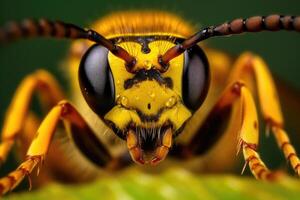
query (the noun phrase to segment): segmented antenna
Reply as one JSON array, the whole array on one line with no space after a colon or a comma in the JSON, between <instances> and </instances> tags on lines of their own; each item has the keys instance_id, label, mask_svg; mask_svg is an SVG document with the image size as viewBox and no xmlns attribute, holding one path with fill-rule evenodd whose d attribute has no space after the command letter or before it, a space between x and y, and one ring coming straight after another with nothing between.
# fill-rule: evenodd
<instances>
[{"instance_id":1,"label":"segmented antenna","mask_svg":"<svg viewBox=\"0 0 300 200\"><path fill-rule=\"evenodd\" d=\"M167 69L169 61L183 53L184 51L202 41L212 37L219 36L233 35L240 34L246 32L276 31L285 30L292 31L296 31L300 32L300 16L268 15L270 16L256 16L244 19L234 19L233 21L224 23L218 26L214 26L203 29L196 33L192 36L185 40L181 43L171 48L163 55L159 58L159 62L165 70Z\"/></svg>"},{"instance_id":2,"label":"segmented antenna","mask_svg":"<svg viewBox=\"0 0 300 200\"><path fill-rule=\"evenodd\" d=\"M20 23L14 22L9 23L4 27L0 29L0 44L11 42L20 39L24 38L43 37L64 38L75 39L86 39L100 44L107 48L111 52L118 57L122 59L127 63L127 67L132 67L135 63L135 58L129 54L126 50L116 45L111 41L107 39L95 31L91 30L86 30L82 28L75 25L58 21L50 21L45 19L41 19L37 21L31 19L27 19Z\"/></svg>"}]
</instances>

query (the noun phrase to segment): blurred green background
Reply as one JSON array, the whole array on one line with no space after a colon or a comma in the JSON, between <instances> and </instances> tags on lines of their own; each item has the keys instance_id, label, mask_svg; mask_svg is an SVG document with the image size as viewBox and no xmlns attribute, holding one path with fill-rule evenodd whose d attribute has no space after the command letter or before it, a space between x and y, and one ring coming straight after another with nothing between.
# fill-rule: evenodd
<instances>
[{"instance_id":1,"label":"blurred green background","mask_svg":"<svg viewBox=\"0 0 300 200\"><path fill-rule=\"evenodd\" d=\"M0 25L10 20L20 20L26 18L42 18L57 19L86 27L95 20L106 14L117 10L156 9L174 12L179 15L198 26L200 25L204 26L215 25L237 17L244 17L256 15L264 15L274 13L300 15L300 0L294 0L277 1L271 0L256 0L246 1L236 0L219 1L213 0L207 1L175 0L166 1L158 0L129 0L125 1L119 0L102 1L98 0L72 1L59 1L55 0L49 1L32 0L22 1L0 0ZM22 41L0 48L0 120L2 125L4 113L18 84L24 76L39 68L43 68L48 70L57 76L59 80L64 81L64 75L59 67L63 58L65 57L70 41L64 40L56 40L38 39L32 40ZM259 54L266 60L275 75L300 91L300 66L299 62L300 40L300 35L296 33L280 32L276 33L268 33L248 34L232 37L210 39L209 44L213 47L218 48L230 53L236 55L249 50ZM282 155L277 149L275 142L272 138L265 146L263 142L260 149L267 163L272 167L276 167L286 165ZM292 133L292 137L298 146L297 148L300 152L299 143L299 137ZM296 128L290 127L289 132L295 132Z\"/></svg>"}]
</instances>

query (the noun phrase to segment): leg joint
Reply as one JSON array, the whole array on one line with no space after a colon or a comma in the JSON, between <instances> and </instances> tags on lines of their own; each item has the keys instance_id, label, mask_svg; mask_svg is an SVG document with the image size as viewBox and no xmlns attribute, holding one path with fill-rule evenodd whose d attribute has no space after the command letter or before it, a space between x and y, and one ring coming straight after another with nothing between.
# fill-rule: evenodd
<instances>
[{"instance_id":1,"label":"leg joint","mask_svg":"<svg viewBox=\"0 0 300 200\"><path fill-rule=\"evenodd\" d=\"M242 140L242 144L246 150L246 148L248 148L254 151L258 150L257 149L257 147L258 145L253 143L252 145L252 143L248 143Z\"/></svg>"},{"instance_id":2,"label":"leg joint","mask_svg":"<svg viewBox=\"0 0 300 200\"><path fill-rule=\"evenodd\" d=\"M246 85L244 83L243 81L237 81L233 83L231 91L233 91L231 92L240 96L241 92L241 88Z\"/></svg>"},{"instance_id":3,"label":"leg joint","mask_svg":"<svg viewBox=\"0 0 300 200\"><path fill-rule=\"evenodd\" d=\"M283 142L281 146L282 151L286 146L287 146L291 145L289 141L285 141L287 142Z\"/></svg>"},{"instance_id":4,"label":"leg joint","mask_svg":"<svg viewBox=\"0 0 300 200\"><path fill-rule=\"evenodd\" d=\"M261 178L263 174L263 173L267 173L267 170L264 168L262 168L258 171L257 176L260 180Z\"/></svg>"},{"instance_id":5,"label":"leg joint","mask_svg":"<svg viewBox=\"0 0 300 200\"><path fill-rule=\"evenodd\" d=\"M258 160L256 161L260 160L256 157L258 156L253 155L249 157L246 159L247 164L248 163L249 163L254 160Z\"/></svg>"},{"instance_id":6,"label":"leg joint","mask_svg":"<svg viewBox=\"0 0 300 200\"><path fill-rule=\"evenodd\" d=\"M298 171L298 168L300 168L300 163L298 163L294 168L295 171Z\"/></svg>"},{"instance_id":7,"label":"leg joint","mask_svg":"<svg viewBox=\"0 0 300 200\"><path fill-rule=\"evenodd\" d=\"M60 101L57 105L61 107L62 107L62 117L67 115L70 114L71 110L72 110L72 106L71 105L68 101L65 100L61 100L63 101Z\"/></svg>"},{"instance_id":8,"label":"leg joint","mask_svg":"<svg viewBox=\"0 0 300 200\"><path fill-rule=\"evenodd\" d=\"M22 171L23 174L28 175L30 174L29 170L23 167L19 167L21 168L18 168L18 170Z\"/></svg>"},{"instance_id":9,"label":"leg joint","mask_svg":"<svg viewBox=\"0 0 300 200\"><path fill-rule=\"evenodd\" d=\"M7 177L10 183L10 188L14 187L14 186L16 182L17 181L15 177L11 175L8 175Z\"/></svg>"},{"instance_id":10,"label":"leg joint","mask_svg":"<svg viewBox=\"0 0 300 200\"><path fill-rule=\"evenodd\" d=\"M251 166L251 170L255 170L257 167L261 167L264 168L264 164L263 166L260 162L258 162L256 163Z\"/></svg>"}]
</instances>

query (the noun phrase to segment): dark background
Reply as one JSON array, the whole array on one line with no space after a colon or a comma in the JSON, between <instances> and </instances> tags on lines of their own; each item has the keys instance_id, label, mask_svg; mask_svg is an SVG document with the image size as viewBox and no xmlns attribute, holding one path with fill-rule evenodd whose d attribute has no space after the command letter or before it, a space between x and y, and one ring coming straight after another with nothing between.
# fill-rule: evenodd
<instances>
[{"instance_id":1,"label":"dark background","mask_svg":"<svg viewBox=\"0 0 300 200\"><path fill-rule=\"evenodd\" d=\"M259 0L243 1L239 0L229 1L218 1L212 0L208 1L172 0L168 1L156 0L147 1L143 0L129 0L125 1L119 0L102 1L96 0L74 1L42 1L38 0L16 1L0 0L0 25L10 20L20 20L26 18L38 18L42 17L52 19L57 19L86 27L95 20L106 14L117 10L156 9L170 11L174 12L196 25L200 25L204 26L215 25L237 17L244 17L256 15L265 15L274 13L300 15L300 0L287 0L283 1L269 0ZM57 40L37 39L33 40L22 41L0 48L0 115L1 127L5 110L7 107L18 84L26 74L28 74L39 68L43 68L48 70L54 74L62 81L64 76L61 69L61 62L66 54L68 46L71 42L64 40ZM268 33L248 34L239 36L224 38L216 38L209 41L210 46L223 50L232 54L237 55L244 51L252 51L261 55L268 63L272 72L293 87L300 89L300 66L299 62L300 52L300 34L284 32ZM268 143L268 149L264 146L260 148L266 154L265 159L267 163L271 162L271 166L286 165L282 155L277 149L275 143ZM293 136L298 141L300 137ZM292 127L289 131L293 131Z\"/></svg>"}]
</instances>

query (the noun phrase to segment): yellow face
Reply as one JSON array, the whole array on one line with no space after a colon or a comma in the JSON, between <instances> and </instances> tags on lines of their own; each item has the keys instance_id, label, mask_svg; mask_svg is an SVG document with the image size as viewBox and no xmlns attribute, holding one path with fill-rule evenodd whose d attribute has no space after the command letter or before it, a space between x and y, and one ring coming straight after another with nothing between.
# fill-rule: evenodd
<instances>
[{"instance_id":1,"label":"yellow face","mask_svg":"<svg viewBox=\"0 0 300 200\"><path fill-rule=\"evenodd\" d=\"M182 55L175 58L171 61L168 70L162 73L160 71L161 68L158 62L158 57L164 53L175 44L170 41L157 40L147 44L147 52L142 50L143 46L136 42L126 42L118 44L136 58L136 63L133 69L133 73L126 70L124 61L108 52L108 61L113 77L115 89L115 105L103 118L111 124L120 133L122 138L126 138L129 151L134 161L141 164L147 163L156 164L165 158L172 144L172 140L174 136L188 119L192 116L191 112L183 105L182 96L182 77L184 62L184 56Z\"/></svg>"},{"instance_id":2,"label":"yellow face","mask_svg":"<svg viewBox=\"0 0 300 200\"><path fill-rule=\"evenodd\" d=\"M131 36L124 39L126 41L116 42L118 46L122 48L135 59L135 63L132 68L128 69L124 60L118 57L99 44L95 44L87 51L82 59L79 69L79 79L82 92L89 106L113 129L115 134L126 141L130 153L134 161L141 164L147 163L156 164L165 158L171 148L173 139L183 128L185 123L192 115L192 111L196 111L200 106L206 96L209 83L209 75L208 62L205 55L199 46L193 47L173 59L168 63L168 67L162 67L159 63L159 57L171 48L175 46L174 39L169 37L158 39L153 36Z\"/></svg>"},{"instance_id":3,"label":"yellow face","mask_svg":"<svg viewBox=\"0 0 300 200\"><path fill-rule=\"evenodd\" d=\"M120 130L125 130L131 124L138 127L151 128L161 127L167 123L171 124L175 133L191 115L190 111L183 105L181 94L182 87L181 82L184 63L184 55L179 56L171 61L168 71L161 73L159 72L160 66L158 62L158 56L163 54L168 49L175 44L168 41L154 41L148 44L150 51L149 53L144 53L141 51L142 47L139 43L133 42L126 42L119 44L138 60L133 70L137 73L131 73L127 71L124 65L124 61L110 53L108 55L108 59L114 80L116 105L112 110L105 115L104 119L113 122L116 127Z\"/></svg>"}]
</instances>

